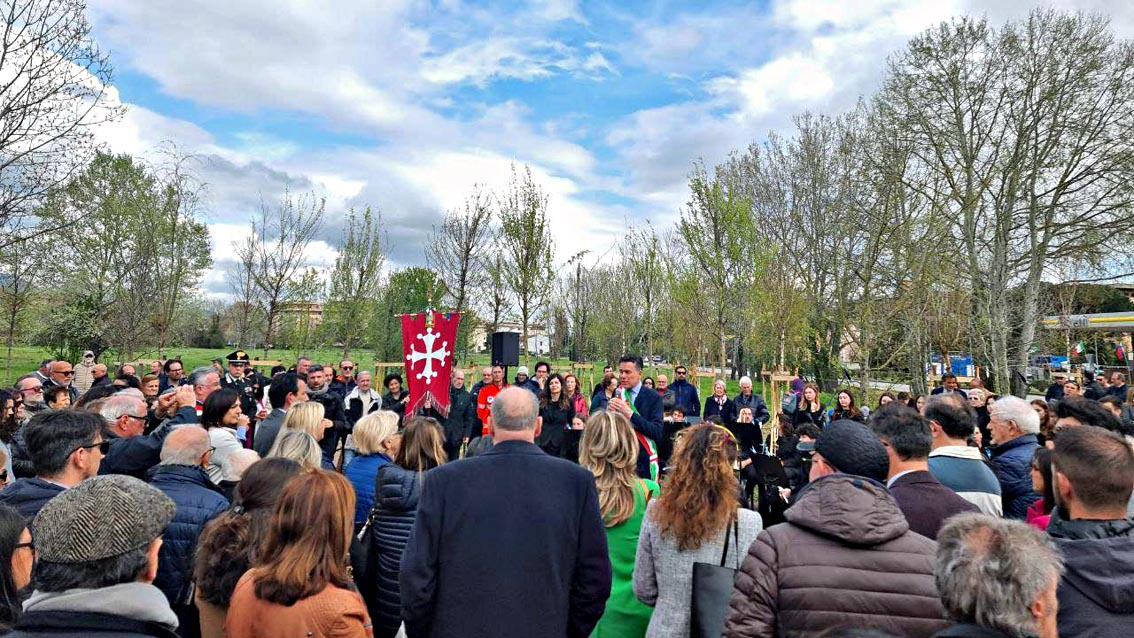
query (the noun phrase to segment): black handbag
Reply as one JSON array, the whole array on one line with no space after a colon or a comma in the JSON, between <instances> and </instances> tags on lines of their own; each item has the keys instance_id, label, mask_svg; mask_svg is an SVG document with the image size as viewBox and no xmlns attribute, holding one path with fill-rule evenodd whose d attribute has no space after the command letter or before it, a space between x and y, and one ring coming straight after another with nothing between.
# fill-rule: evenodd
<instances>
[{"instance_id":1,"label":"black handbag","mask_svg":"<svg viewBox=\"0 0 1134 638\"><path fill-rule=\"evenodd\" d=\"M726 531L720 565L705 563L693 563L690 638L718 638L722 635L729 601L732 594L736 572L739 568L739 529L738 518L734 518L732 526L726 526ZM730 532L733 536L735 568L725 567L728 551Z\"/></svg>"}]
</instances>

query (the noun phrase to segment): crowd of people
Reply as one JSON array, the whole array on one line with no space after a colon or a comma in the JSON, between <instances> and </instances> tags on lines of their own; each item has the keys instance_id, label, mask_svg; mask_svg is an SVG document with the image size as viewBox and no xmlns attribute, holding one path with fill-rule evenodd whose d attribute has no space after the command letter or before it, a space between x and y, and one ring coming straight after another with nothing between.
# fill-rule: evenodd
<instances>
[{"instance_id":1,"label":"crowd of people","mask_svg":"<svg viewBox=\"0 0 1134 638\"><path fill-rule=\"evenodd\" d=\"M410 412L403 377L387 374L378 390L372 374L349 360L326 366L306 358L262 376L239 349L209 366L186 370L179 359L154 362L146 372L123 364L113 374L88 351L78 363L47 361L0 394L0 595L0 634L19 638L55 636L336 636L630 638L849 636L928 638L1134 635L1134 440L1129 391L1120 372L1106 381L1060 379L1044 401L993 394L976 380L965 390L951 374L927 396L885 393L867 407L852 389L838 389L827 406L820 388L800 376L782 400L770 407L744 376L734 397L722 378L703 400L684 365L652 379L637 356L623 356L588 393L577 376L557 374L547 362L520 368L510 383L502 366L487 367L469 389L463 370L453 370L448 407L429 404Z\"/></svg>"}]
</instances>

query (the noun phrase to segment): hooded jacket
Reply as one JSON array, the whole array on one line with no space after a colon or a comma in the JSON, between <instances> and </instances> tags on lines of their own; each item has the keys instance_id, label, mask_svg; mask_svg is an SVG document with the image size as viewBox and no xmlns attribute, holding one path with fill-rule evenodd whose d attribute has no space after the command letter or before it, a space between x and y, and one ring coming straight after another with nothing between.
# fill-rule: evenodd
<instances>
[{"instance_id":1,"label":"hooded jacket","mask_svg":"<svg viewBox=\"0 0 1134 638\"><path fill-rule=\"evenodd\" d=\"M1105 638L1134 635L1134 522L1127 520L1066 520L1052 515L1047 531L1061 551L1065 562L1065 571L1058 588L1059 611L1057 620L1059 635L1080 638Z\"/></svg>"},{"instance_id":2,"label":"hooded jacket","mask_svg":"<svg viewBox=\"0 0 1134 638\"><path fill-rule=\"evenodd\" d=\"M370 403L364 414L362 396L362 392L359 387L354 386L345 397L345 402L346 418L352 427L360 419L364 416L382 409L382 399L381 394L372 388L369 392L370 398Z\"/></svg>"},{"instance_id":3,"label":"hooded jacket","mask_svg":"<svg viewBox=\"0 0 1134 638\"><path fill-rule=\"evenodd\" d=\"M857 629L873 629L911 638L928 638L946 626L934 579L936 543L911 531L895 500L879 482L853 475L833 474L814 481L801 491L795 504L784 513L788 522L764 530L750 548L737 575L724 629L728 638L786 638L816 635L822 631L851 622Z\"/></svg>"},{"instance_id":4,"label":"hooded jacket","mask_svg":"<svg viewBox=\"0 0 1134 638\"><path fill-rule=\"evenodd\" d=\"M139 638L144 637L177 638L178 619L159 590L151 585L132 582L95 589L73 589L60 592L34 592L24 604L24 612L17 621L14 631L6 636L13 638L52 638L62 636L75 636L113 638Z\"/></svg>"}]
</instances>

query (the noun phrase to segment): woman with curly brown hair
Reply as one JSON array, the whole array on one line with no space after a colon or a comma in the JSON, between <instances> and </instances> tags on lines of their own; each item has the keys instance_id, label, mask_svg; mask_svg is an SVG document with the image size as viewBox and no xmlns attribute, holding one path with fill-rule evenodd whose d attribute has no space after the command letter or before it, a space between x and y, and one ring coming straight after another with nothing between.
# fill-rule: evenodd
<instances>
[{"instance_id":1,"label":"woman with curly brown hair","mask_svg":"<svg viewBox=\"0 0 1134 638\"><path fill-rule=\"evenodd\" d=\"M725 565L737 565L763 527L758 513L740 508L740 485L734 470L739 454L736 441L729 431L717 425L699 425L682 430L671 460L670 471L661 496L649 505L640 535L633 577L634 592L641 602L655 607L646 634L647 638L684 638L689 635L692 568L694 562L719 564L726 539L728 543Z\"/></svg>"},{"instance_id":2,"label":"woman with curly brown hair","mask_svg":"<svg viewBox=\"0 0 1134 638\"><path fill-rule=\"evenodd\" d=\"M579 449L579 462L595 475L600 510L604 522L613 574L611 592L604 614L591 635L596 638L615 637L644 636L653 610L636 599L632 585L635 557L642 523L648 503L660 490L654 481L638 478L636 471L639 444L629 420L620 413L598 411L587 422Z\"/></svg>"}]
</instances>

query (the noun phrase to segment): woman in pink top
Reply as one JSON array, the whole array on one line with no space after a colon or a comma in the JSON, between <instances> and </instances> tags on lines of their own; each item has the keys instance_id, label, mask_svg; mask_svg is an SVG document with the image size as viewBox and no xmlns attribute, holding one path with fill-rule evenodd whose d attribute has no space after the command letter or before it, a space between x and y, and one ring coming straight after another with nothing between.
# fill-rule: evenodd
<instances>
[{"instance_id":1,"label":"woman in pink top","mask_svg":"<svg viewBox=\"0 0 1134 638\"><path fill-rule=\"evenodd\" d=\"M1041 446L1035 452L1031 465L1031 477L1034 491L1041 494L1041 498L1028 508L1026 514L1026 522L1042 531L1046 531L1055 503L1051 459L1051 451Z\"/></svg>"}]
</instances>

